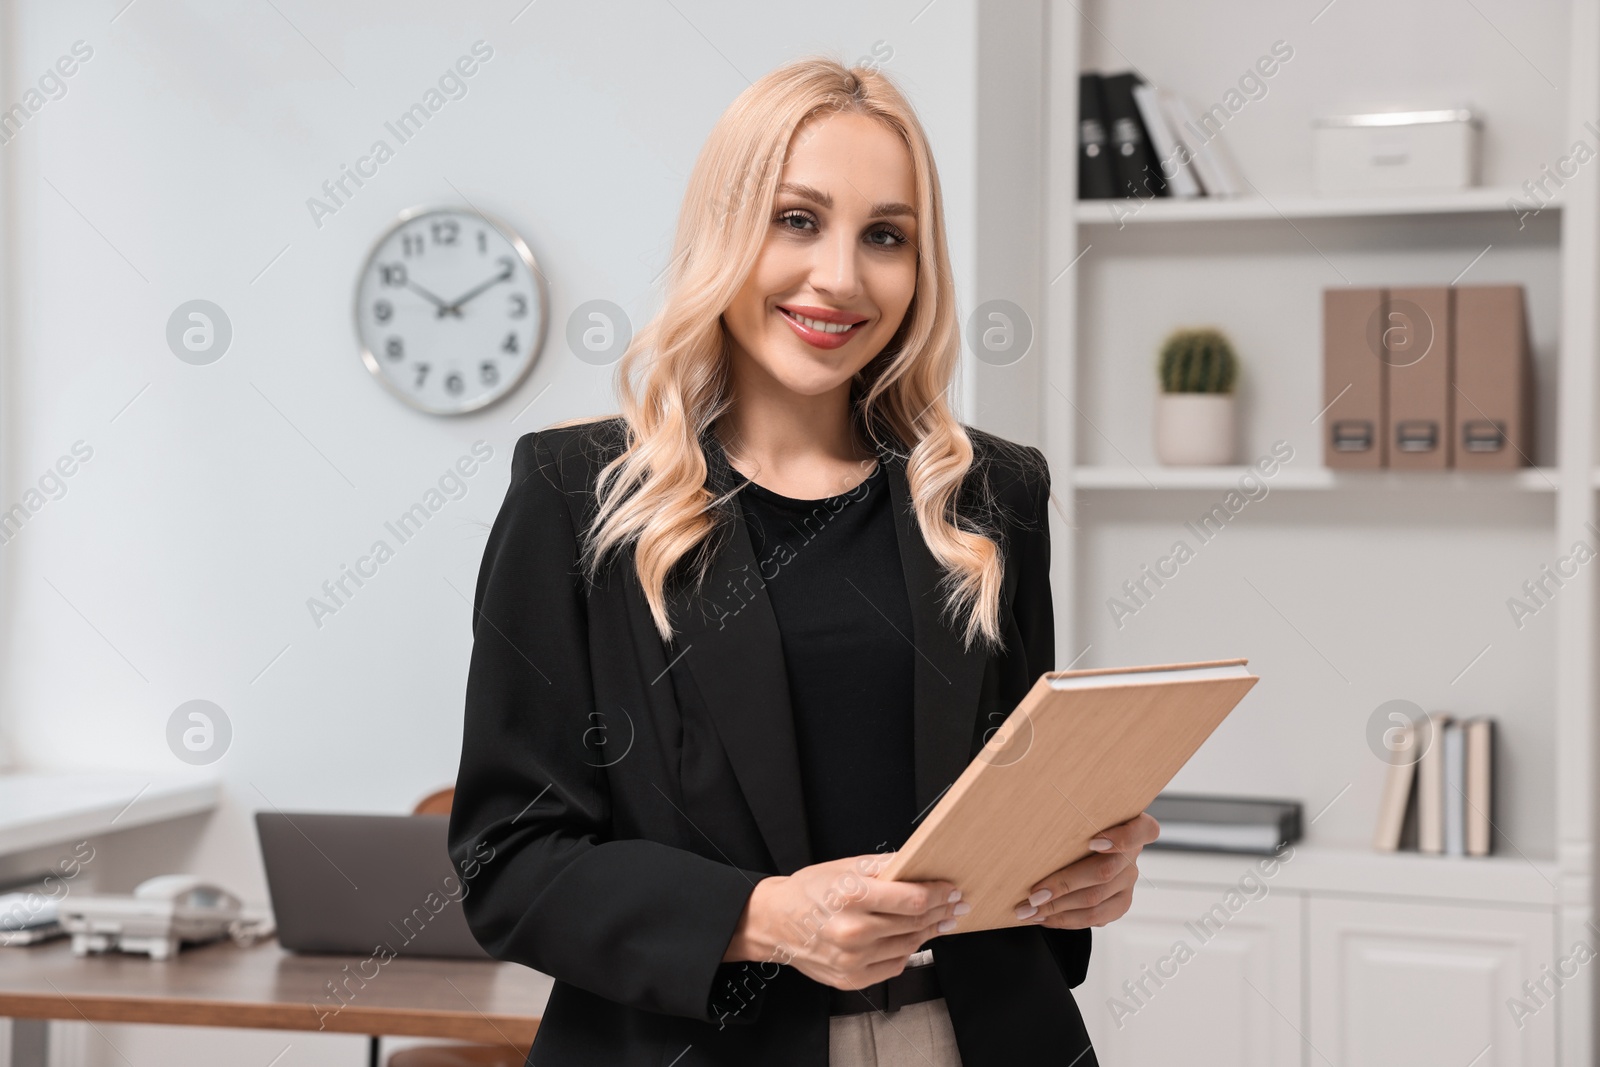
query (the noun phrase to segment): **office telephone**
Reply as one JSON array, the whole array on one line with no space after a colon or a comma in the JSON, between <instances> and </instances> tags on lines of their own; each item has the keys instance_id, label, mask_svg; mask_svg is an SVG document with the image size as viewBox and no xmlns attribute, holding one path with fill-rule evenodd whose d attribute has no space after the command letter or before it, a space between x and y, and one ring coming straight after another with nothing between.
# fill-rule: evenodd
<instances>
[{"instance_id":1,"label":"office telephone","mask_svg":"<svg viewBox=\"0 0 1600 1067\"><path fill-rule=\"evenodd\" d=\"M230 936L247 941L270 927L263 919L245 917L239 897L194 875L171 874L154 877L138 885L132 894L114 894L71 896L57 905L60 923L72 936L73 953L78 956L115 950L148 954L153 960L165 960L178 952L183 943L207 942Z\"/></svg>"}]
</instances>

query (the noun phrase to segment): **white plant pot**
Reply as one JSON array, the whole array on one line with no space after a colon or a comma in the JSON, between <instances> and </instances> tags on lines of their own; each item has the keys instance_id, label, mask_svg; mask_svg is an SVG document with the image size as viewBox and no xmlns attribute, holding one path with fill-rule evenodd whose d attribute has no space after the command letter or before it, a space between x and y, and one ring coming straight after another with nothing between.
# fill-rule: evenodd
<instances>
[{"instance_id":1,"label":"white plant pot","mask_svg":"<svg viewBox=\"0 0 1600 1067\"><path fill-rule=\"evenodd\" d=\"M1233 463L1235 458L1235 397L1230 394L1181 393L1162 393L1158 396L1155 423L1155 443L1157 457L1161 463L1172 466L1225 465Z\"/></svg>"}]
</instances>

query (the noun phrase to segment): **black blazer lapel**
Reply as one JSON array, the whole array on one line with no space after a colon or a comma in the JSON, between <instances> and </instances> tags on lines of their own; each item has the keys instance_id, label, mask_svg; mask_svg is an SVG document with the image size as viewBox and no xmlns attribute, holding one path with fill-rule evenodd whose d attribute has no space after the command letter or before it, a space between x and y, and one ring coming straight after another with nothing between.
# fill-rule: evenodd
<instances>
[{"instance_id":1,"label":"black blazer lapel","mask_svg":"<svg viewBox=\"0 0 1600 1067\"><path fill-rule=\"evenodd\" d=\"M812 862L787 677L779 630L737 501L729 497L724 505L723 526L713 535L721 540L703 584L693 589L686 581L671 599L676 639L669 655L683 658L713 719L741 788L779 873L786 875ZM714 434L707 432L700 442L709 467L705 486L721 498L734 491L743 479L729 464Z\"/></svg>"},{"instance_id":2,"label":"black blazer lapel","mask_svg":"<svg viewBox=\"0 0 1600 1067\"><path fill-rule=\"evenodd\" d=\"M698 589L680 588L670 600L677 639L670 655L683 658L717 727L739 784L781 875L812 863L786 669L778 627L737 501L729 497L717 549L704 584ZM902 567L913 621L914 669L914 748L916 804L919 820L970 761L977 722L980 688L988 656L980 647L964 651L960 634L941 619L942 599L937 588L940 568L924 541L912 506L903 451L896 442L879 446L879 460L885 466ZM723 497L745 481L730 465L713 432L701 438L708 467L706 487Z\"/></svg>"}]
</instances>

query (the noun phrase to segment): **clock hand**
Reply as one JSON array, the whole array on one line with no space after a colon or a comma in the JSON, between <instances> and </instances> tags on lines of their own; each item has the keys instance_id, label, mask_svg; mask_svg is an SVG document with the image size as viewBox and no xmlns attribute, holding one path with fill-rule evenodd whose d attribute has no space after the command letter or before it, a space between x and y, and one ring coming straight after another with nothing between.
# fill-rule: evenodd
<instances>
[{"instance_id":1,"label":"clock hand","mask_svg":"<svg viewBox=\"0 0 1600 1067\"><path fill-rule=\"evenodd\" d=\"M438 308L437 317L442 317L447 313L453 313L460 317L459 310L449 306L440 298L408 279L404 284L431 302Z\"/></svg>"},{"instance_id":2,"label":"clock hand","mask_svg":"<svg viewBox=\"0 0 1600 1067\"><path fill-rule=\"evenodd\" d=\"M513 272L508 268L497 275L460 297L441 311L448 310L453 312L459 316L461 306L498 283L511 279Z\"/></svg>"}]
</instances>

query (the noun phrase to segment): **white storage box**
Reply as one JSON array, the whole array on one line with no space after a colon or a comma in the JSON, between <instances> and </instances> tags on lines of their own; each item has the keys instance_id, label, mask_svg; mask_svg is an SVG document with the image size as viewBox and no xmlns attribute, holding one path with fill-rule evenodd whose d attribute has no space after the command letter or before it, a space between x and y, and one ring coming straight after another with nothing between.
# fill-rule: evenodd
<instances>
[{"instance_id":1,"label":"white storage box","mask_svg":"<svg viewBox=\"0 0 1600 1067\"><path fill-rule=\"evenodd\" d=\"M1445 190L1467 188L1478 183L1478 119L1467 109L1450 109L1340 116L1313 120L1313 186L1318 193L1349 193L1406 190Z\"/></svg>"}]
</instances>

